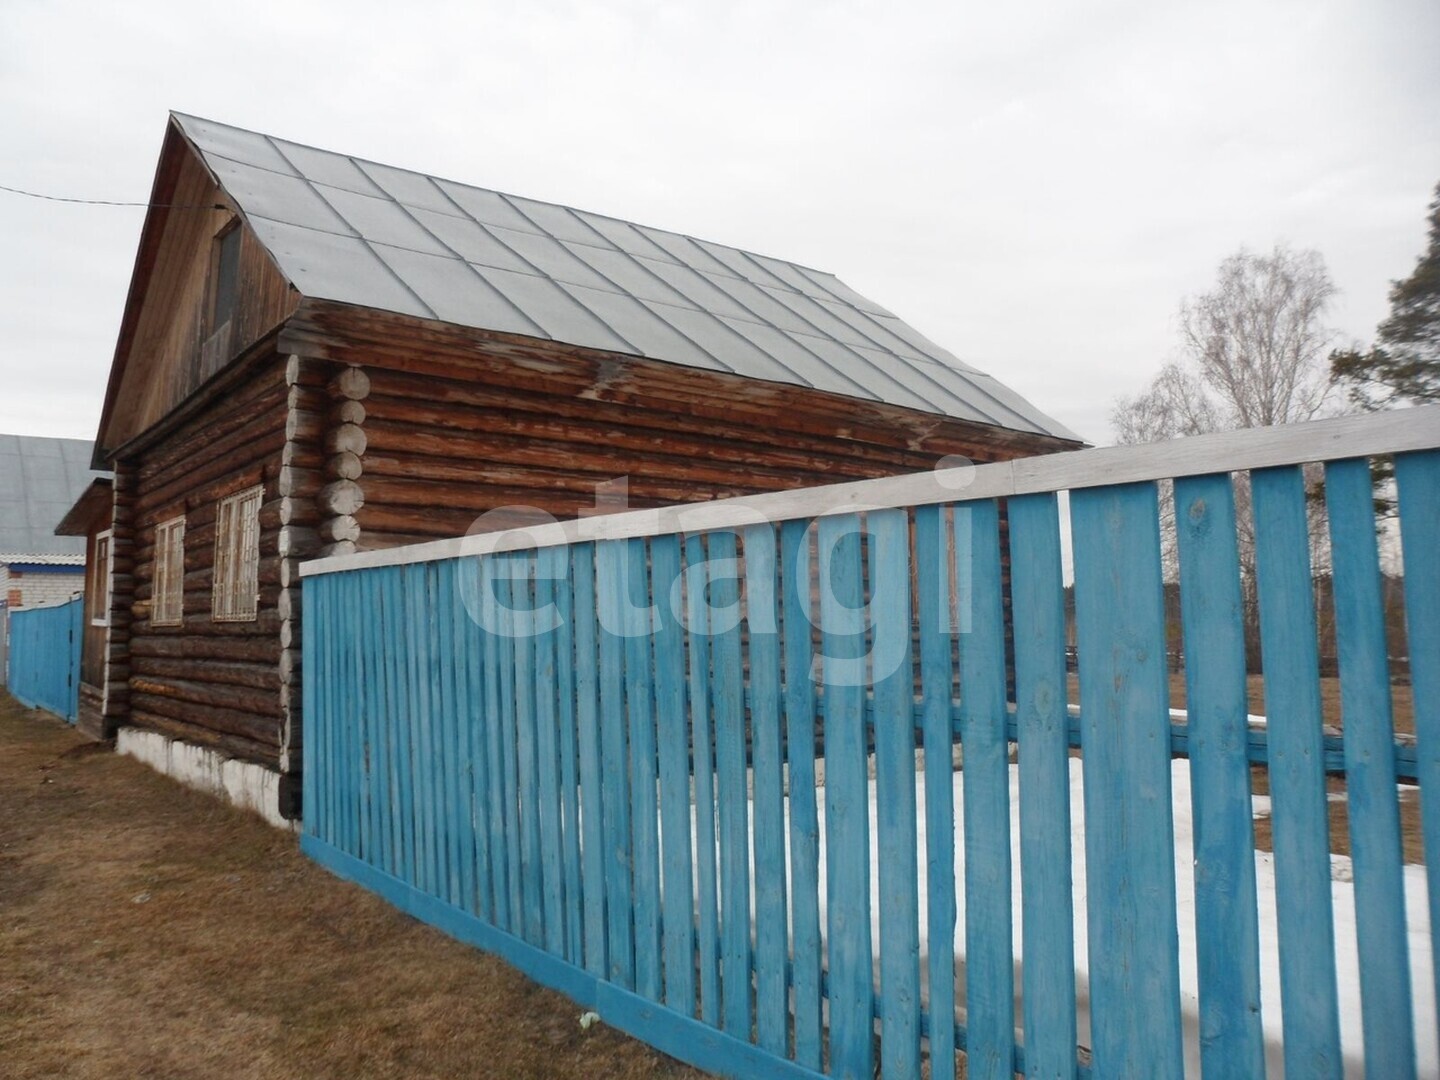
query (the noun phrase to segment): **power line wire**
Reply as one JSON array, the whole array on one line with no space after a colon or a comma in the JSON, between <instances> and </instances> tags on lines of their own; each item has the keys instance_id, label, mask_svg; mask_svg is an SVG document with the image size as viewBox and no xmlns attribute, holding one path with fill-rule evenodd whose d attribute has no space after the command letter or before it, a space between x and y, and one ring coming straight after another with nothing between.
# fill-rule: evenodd
<instances>
[{"instance_id":1,"label":"power line wire","mask_svg":"<svg viewBox=\"0 0 1440 1080\"><path fill-rule=\"evenodd\" d=\"M0 184L0 190L28 197L49 201L74 204L131 207L143 207L159 209L202 210L228 210L229 208L219 203L206 205L198 204L159 204L146 202L90 199L66 197L41 193Z\"/></svg>"}]
</instances>

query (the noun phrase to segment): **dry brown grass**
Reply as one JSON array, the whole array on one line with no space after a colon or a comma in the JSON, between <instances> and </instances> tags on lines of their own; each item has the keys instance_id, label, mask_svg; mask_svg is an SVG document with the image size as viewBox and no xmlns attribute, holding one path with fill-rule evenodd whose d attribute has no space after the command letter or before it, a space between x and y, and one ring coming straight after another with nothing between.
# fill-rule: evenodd
<instances>
[{"instance_id":1,"label":"dry brown grass","mask_svg":"<svg viewBox=\"0 0 1440 1080\"><path fill-rule=\"evenodd\" d=\"M0 1072L9 1077L306 1077L688 1077L701 1075L600 1024L582 1032L577 1005L530 982L500 961L463 946L323 871L299 854L294 838L84 740L44 714L29 713L0 691Z\"/></svg>"}]
</instances>

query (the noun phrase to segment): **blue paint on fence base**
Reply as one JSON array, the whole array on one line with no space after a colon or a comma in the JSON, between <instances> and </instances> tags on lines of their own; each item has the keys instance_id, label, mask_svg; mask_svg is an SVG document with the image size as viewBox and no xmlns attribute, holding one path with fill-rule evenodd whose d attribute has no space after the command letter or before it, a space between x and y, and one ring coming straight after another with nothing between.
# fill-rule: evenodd
<instances>
[{"instance_id":1,"label":"blue paint on fence base","mask_svg":"<svg viewBox=\"0 0 1440 1080\"><path fill-rule=\"evenodd\" d=\"M375 893L395 907L435 927L458 940L499 956L530 978L571 998L580 1007L595 1010L606 1024L642 1040L676 1059L723 1076L766 1078L777 1080L821 1080L821 1074L775 1057L765 1051L598 978L581 969L369 865L309 834L301 836L301 851L328 870Z\"/></svg>"}]
</instances>

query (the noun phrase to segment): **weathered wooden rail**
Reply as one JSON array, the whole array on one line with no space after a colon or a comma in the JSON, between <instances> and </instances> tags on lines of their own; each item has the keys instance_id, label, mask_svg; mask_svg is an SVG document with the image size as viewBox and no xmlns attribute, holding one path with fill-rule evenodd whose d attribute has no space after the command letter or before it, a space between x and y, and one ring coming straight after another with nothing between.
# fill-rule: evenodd
<instances>
[{"instance_id":1,"label":"weathered wooden rail","mask_svg":"<svg viewBox=\"0 0 1440 1080\"><path fill-rule=\"evenodd\" d=\"M73 724L77 720L81 647L83 628L83 601L78 598L63 604L40 608L24 609L10 613L10 645L8 663L7 690L27 707L45 709Z\"/></svg>"},{"instance_id":2,"label":"weathered wooden rail","mask_svg":"<svg viewBox=\"0 0 1440 1080\"><path fill-rule=\"evenodd\" d=\"M1407 911L1396 779L1420 785L1425 849L1440 850L1440 660L1440 407L1132 448L1100 450L600 518L322 560L304 566L305 851L421 918L493 952L668 1053L723 1073L751 1076L872 1076L877 1059L887 1077L951 1074L962 1050L971 1076L1180 1076L1190 1055L1208 1076L1261 1075L1279 1031L1288 1075L1338 1075L1347 1067L1336 962L1326 770L1342 772L1348 795L1364 1068L1370 1076L1411 1077L1436 1048L1418 1044L1408 933L1440 913L1440 860L1427 864L1429 912ZM1369 463L1395 455L1416 739L1395 741ZM1321 462L1335 587L1343 737L1327 740L1322 721L1304 465ZM1260 922L1249 766L1269 764L1281 1015L1262 1015ZM1249 730L1234 472L1249 473L1268 721L1263 734ZM1157 481L1174 480L1189 717L1170 723ZM1188 755L1194 836L1194 941L1179 940L1171 758ZM1079 661L1078 717L1066 695L1062 528L1073 541ZM1088 996L1078 1005L1072 855L1087 874ZM1083 757L1084 853L1072 851L1071 747ZM1196 958L1199 1005L1191 1037L1182 1015L1181 952ZM1001 517L1007 514L1014 650L1006 650ZM1011 753L1018 757L1018 846L1012 846ZM955 806L951 747L964 749L963 800ZM963 978L949 949L963 899ZM1024 958L1016 984L1015 915Z\"/></svg>"}]
</instances>

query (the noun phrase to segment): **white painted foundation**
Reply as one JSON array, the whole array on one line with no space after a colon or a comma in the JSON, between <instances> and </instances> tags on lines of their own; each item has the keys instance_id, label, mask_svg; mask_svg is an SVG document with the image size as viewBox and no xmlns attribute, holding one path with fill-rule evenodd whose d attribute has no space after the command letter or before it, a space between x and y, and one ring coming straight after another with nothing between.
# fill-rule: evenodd
<instances>
[{"instance_id":1,"label":"white painted foundation","mask_svg":"<svg viewBox=\"0 0 1440 1080\"><path fill-rule=\"evenodd\" d=\"M132 757L185 785L257 814L272 826L295 832L299 823L285 820L279 813L279 773L254 763L230 759L213 750L133 727L121 727L117 734L116 752Z\"/></svg>"}]
</instances>

